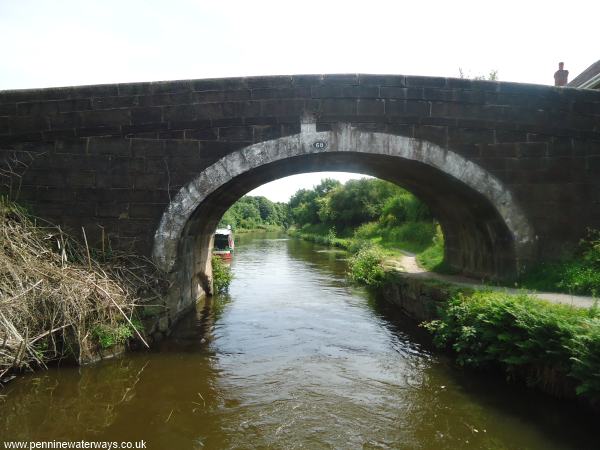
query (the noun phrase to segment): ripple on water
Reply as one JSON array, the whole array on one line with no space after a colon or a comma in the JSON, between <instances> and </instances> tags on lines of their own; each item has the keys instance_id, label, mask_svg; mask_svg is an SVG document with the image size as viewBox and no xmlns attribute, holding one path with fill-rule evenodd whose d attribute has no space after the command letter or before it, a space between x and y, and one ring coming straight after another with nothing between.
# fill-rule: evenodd
<instances>
[{"instance_id":1,"label":"ripple on water","mask_svg":"<svg viewBox=\"0 0 600 450\"><path fill-rule=\"evenodd\" d=\"M24 378L4 389L7 396L0 405L0 436L4 439L40 439L147 440L150 448L247 448L424 449L499 448L530 449L595 448L594 429L582 414L546 398L504 384L502 380L491 380L456 370L445 359L429 352L419 333L387 307L369 297L365 291L346 285L345 264L338 253L296 239L240 236L232 266L235 276L228 296L214 297L211 305L185 319L161 349L80 368L53 369Z\"/></svg>"}]
</instances>

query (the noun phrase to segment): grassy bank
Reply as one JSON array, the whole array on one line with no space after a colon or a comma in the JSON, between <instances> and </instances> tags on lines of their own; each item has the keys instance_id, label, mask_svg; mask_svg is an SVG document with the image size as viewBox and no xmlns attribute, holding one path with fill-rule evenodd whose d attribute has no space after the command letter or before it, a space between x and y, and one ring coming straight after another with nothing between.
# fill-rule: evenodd
<instances>
[{"instance_id":1,"label":"grassy bank","mask_svg":"<svg viewBox=\"0 0 600 450\"><path fill-rule=\"evenodd\" d=\"M439 318L424 325L433 334L435 345L452 350L456 354L459 365L481 369L502 369L509 378L524 378L531 386L541 386L548 392L564 396L565 378L575 389L577 394L589 399L593 403L600 405L600 311L597 307L589 309L581 309L563 305L545 302L527 295L511 295L504 293L479 291L468 295L458 294L439 306Z\"/></svg>"},{"instance_id":2,"label":"grassy bank","mask_svg":"<svg viewBox=\"0 0 600 450\"><path fill-rule=\"evenodd\" d=\"M589 230L587 236L582 240L574 253L560 261L538 265L524 274L519 281L519 285L526 288L544 291L563 292L578 295L600 296L600 230Z\"/></svg>"},{"instance_id":3,"label":"grassy bank","mask_svg":"<svg viewBox=\"0 0 600 450\"><path fill-rule=\"evenodd\" d=\"M443 245L443 236L438 225L431 221L407 222L399 226L385 226L378 222L372 222L364 224L359 227L343 229L339 236L334 228L329 228L321 223L316 225L310 224L299 228L292 228L287 231L289 235L320 244L340 248L350 251L353 255L350 262L350 277L359 282L373 285L377 285L380 277L367 272L379 271L378 267L382 267L386 258L399 257L406 251L416 254L418 262L425 268L429 270L444 270L443 259L444 252Z\"/></svg>"},{"instance_id":4,"label":"grassy bank","mask_svg":"<svg viewBox=\"0 0 600 450\"><path fill-rule=\"evenodd\" d=\"M3 199L0 203L0 304L0 379L16 371L46 366L51 361L65 359L81 362L93 359L95 350L122 344L132 337L144 340L135 316L135 308L142 298L147 301L160 297L166 283L150 261L146 259L114 252L97 252L64 233L61 229L29 216L22 208Z\"/></svg>"}]
</instances>

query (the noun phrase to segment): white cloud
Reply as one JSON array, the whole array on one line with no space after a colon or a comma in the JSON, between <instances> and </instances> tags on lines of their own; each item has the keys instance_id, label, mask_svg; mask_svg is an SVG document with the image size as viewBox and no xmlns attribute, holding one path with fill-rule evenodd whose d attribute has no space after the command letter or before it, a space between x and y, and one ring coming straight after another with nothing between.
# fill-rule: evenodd
<instances>
[{"instance_id":1,"label":"white cloud","mask_svg":"<svg viewBox=\"0 0 600 450\"><path fill-rule=\"evenodd\" d=\"M564 60L574 76L597 59L596 19L600 11L599 2L589 2L584 9L564 7L564 2L553 1L509 0L502 2L460 0L411 2L382 0L359 1L238 1L216 2L183 0L165 1L135 0L73 1L14 0L0 2L0 39L3 49L0 65L0 89L115 82L271 74L357 72L458 76L458 66L477 74L498 68L502 80L543 83L550 83L558 60Z\"/></svg>"}]
</instances>

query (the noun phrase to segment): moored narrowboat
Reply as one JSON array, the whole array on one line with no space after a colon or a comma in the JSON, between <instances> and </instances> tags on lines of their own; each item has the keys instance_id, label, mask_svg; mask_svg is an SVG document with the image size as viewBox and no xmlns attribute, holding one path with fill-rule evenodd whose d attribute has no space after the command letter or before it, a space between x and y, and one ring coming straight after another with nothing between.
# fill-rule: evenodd
<instances>
[{"instance_id":1,"label":"moored narrowboat","mask_svg":"<svg viewBox=\"0 0 600 450\"><path fill-rule=\"evenodd\" d=\"M217 229L215 233L214 238L213 255L218 256L224 259L231 259L235 246L234 242L233 233L230 225L228 225L227 228Z\"/></svg>"}]
</instances>

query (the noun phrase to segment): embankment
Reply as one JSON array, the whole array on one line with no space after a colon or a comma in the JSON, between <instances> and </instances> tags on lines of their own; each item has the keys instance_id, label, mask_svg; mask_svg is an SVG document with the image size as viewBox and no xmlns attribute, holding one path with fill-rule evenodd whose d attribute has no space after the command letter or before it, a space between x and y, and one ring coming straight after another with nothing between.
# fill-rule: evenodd
<instances>
[{"instance_id":1,"label":"embankment","mask_svg":"<svg viewBox=\"0 0 600 450\"><path fill-rule=\"evenodd\" d=\"M382 298L398 306L404 313L429 329L437 346L452 353L460 366L481 370L502 371L509 380L525 383L529 386L560 398L575 399L599 411L600 407L600 311L596 308L579 308L547 302L526 294L514 295L502 292L482 291L398 272L386 272L386 276L377 289Z\"/></svg>"},{"instance_id":2,"label":"embankment","mask_svg":"<svg viewBox=\"0 0 600 450\"><path fill-rule=\"evenodd\" d=\"M125 346L135 342L147 345L154 334L169 330L169 325L164 319L165 306L163 296L167 281L149 260L133 255L111 252L108 236L102 249L87 248L84 228L79 241L57 227L30 216L22 207L0 198L0 327L0 381L9 379L19 372L40 368L57 361L65 361L82 364L122 352Z\"/></svg>"}]
</instances>

